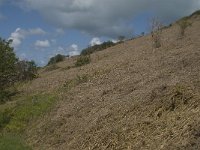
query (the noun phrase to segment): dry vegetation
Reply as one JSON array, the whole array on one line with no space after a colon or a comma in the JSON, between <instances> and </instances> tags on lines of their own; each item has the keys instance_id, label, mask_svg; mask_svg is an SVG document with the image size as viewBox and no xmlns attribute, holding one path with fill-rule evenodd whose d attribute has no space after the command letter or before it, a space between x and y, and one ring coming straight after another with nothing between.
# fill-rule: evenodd
<instances>
[{"instance_id":1,"label":"dry vegetation","mask_svg":"<svg viewBox=\"0 0 200 150\"><path fill-rule=\"evenodd\" d=\"M40 93L52 93L56 95L57 99L57 105L47 114L42 116L37 120L31 123L24 133L26 141L35 149L62 150L96 150L109 149L117 150L128 149L133 150L156 149L160 150L187 149L199 149L200 145L200 71L200 16L193 15L190 19L192 26L184 30L184 38L177 40L180 29L178 24L174 24L169 28L163 29L162 33L164 36L162 40L162 47L155 51L152 48L152 39L151 35L142 37L122 43L108 49L91 54L89 64L79 67L73 67L78 58L69 58L55 65L60 69L40 70L40 78L21 86L20 90L27 94Z\"/></svg>"}]
</instances>

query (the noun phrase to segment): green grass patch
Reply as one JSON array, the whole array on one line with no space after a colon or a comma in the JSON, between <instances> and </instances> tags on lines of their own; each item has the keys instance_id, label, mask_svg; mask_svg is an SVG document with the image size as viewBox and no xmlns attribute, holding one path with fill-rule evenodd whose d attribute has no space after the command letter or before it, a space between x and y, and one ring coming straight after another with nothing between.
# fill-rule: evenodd
<instances>
[{"instance_id":1,"label":"green grass patch","mask_svg":"<svg viewBox=\"0 0 200 150\"><path fill-rule=\"evenodd\" d=\"M23 131L27 126L32 121L46 112L52 107L55 102L55 96L47 94L39 94L37 95L24 97L19 99L15 106L12 108L6 109L2 111L0 111L0 129L3 129L10 132L18 133Z\"/></svg>"},{"instance_id":2,"label":"green grass patch","mask_svg":"<svg viewBox=\"0 0 200 150\"><path fill-rule=\"evenodd\" d=\"M80 84L85 83L89 80L89 76L87 74L80 76L79 75L75 76L77 77L71 80L66 81L63 85L64 89L69 91L70 90L74 87Z\"/></svg>"},{"instance_id":3,"label":"green grass patch","mask_svg":"<svg viewBox=\"0 0 200 150\"><path fill-rule=\"evenodd\" d=\"M6 134L2 135L4 134L0 135L0 150L31 150L31 148L25 144L25 143L22 139L21 137L14 135Z\"/></svg>"}]
</instances>

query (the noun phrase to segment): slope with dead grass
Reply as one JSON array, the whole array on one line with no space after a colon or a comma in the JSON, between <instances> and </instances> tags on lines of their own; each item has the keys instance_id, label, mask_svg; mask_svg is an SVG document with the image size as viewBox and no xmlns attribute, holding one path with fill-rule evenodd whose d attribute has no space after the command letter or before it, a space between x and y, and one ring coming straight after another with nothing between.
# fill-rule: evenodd
<instances>
[{"instance_id":1,"label":"slope with dead grass","mask_svg":"<svg viewBox=\"0 0 200 150\"><path fill-rule=\"evenodd\" d=\"M152 48L152 41L150 36L140 37L92 54L90 63L79 67L73 67L78 57L69 58L62 62L57 64L53 69L45 68L40 71L40 78L21 86L20 90L26 94L37 95L39 101L33 102L33 97L25 98L29 109L25 109L23 103L18 108L11 121L3 126L9 129L15 129L15 118L21 118L20 124L27 127L23 128L26 141L35 149L69 150L92 149L96 150L109 149L143 149L160 149L164 150L173 149L198 149L200 146L200 118L200 56L200 17L197 13L189 17L192 25L186 28L184 38L179 38L180 27L175 23L170 27L163 30L162 34L161 47L156 49ZM31 123L26 120L26 115L36 116L37 118ZM52 99L52 95L56 97L57 103L54 104L55 98ZM47 111L53 102L54 107ZM24 110L29 112L23 115Z\"/></svg>"},{"instance_id":2,"label":"slope with dead grass","mask_svg":"<svg viewBox=\"0 0 200 150\"><path fill-rule=\"evenodd\" d=\"M192 25L186 29L184 38L179 39L179 27L176 23L171 27L164 30L162 34L162 47L155 49L152 48L151 36L147 36L128 41L105 50L91 55L91 63L87 65L76 68L68 68L69 64L76 61L76 58L71 58L59 64L60 68L49 72L42 72L41 78L37 79L29 86L24 86L23 91L28 92L56 91L60 101L50 113L30 126L26 132L28 141L35 149L93 149L179 149L198 149L200 145L200 130L199 125L200 107L199 103L200 85L200 38L200 17L195 15L190 18Z\"/></svg>"}]
</instances>

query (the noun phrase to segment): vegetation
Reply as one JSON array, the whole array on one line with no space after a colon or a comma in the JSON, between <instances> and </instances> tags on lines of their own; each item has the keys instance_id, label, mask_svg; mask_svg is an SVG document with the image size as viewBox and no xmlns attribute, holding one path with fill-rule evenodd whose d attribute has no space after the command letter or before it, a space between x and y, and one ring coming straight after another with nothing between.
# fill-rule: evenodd
<instances>
[{"instance_id":1,"label":"vegetation","mask_svg":"<svg viewBox=\"0 0 200 150\"><path fill-rule=\"evenodd\" d=\"M37 66L34 61L27 61L24 60L17 62L18 80L20 81L29 80L31 80L37 77Z\"/></svg>"},{"instance_id":2,"label":"vegetation","mask_svg":"<svg viewBox=\"0 0 200 150\"><path fill-rule=\"evenodd\" d=\"M27 96L21 97L17 99L17 103L13 106L12 106L5 104L5 106L4 107L0 109L0 132L1 130L0 139L0 149L3 150L26 150L31 149L25 145L22 139L24 139L18 135L23 135L23 132L29 124L46 112L52 107L55 102L55 97L54 95L44 94L36 94L38 95Z\"/></svg>"},{"instance_id":3,"label":"vegetation","mask_svg":"<svg viewBox=\"0 0 200 150\"><path fill-rule=\"evenodd\" d=\"M63 86L66 90L72 90L70 89L82 83L84 83L88 81L89 80L89 76L87 75L83 75L81 76L77 75L76 78L73 79L65 82Z\"/></svg>"},{"instance_id":4,"label":"vegetation","mask_svg":"<svg viewBox=\"0 0 200 150\"><path fill-rule=\"evenodd\" d=\"M7 41L0 38L0 93L6 89L4 88L6 88L13 84L16 79L17 74L16 69L16 67L17 59L13 50L14 49L10 47L10 45L12 41Z\"/></svg>"},{"instance_id":5,"label":"vegetation","mask_svg":"<svg viewBox=\"0 0 200 150\"><path fill-rule=\"evenodd\" d=\"M198 10L196 11L189 16L190 17L192 17L196 15L200 15L200 10Z\"/></svg>"},{"instance_id":6,"label":"vegetation","mask_svg":"<svg viewBox=\"0 0 200 150\"><path fill-rule=\"evenodd\" d=\"M9 89L10 86L19 81L30 80L35 79L33 78L37 77L37 67L34 61L19 61L16 56L12 47L10 47L10 45L12 41L11 40L7 41L0 38L0 103L3 103L7 101L14 93L12 93Z\"/></svg>"},{"instance_id":7,"label":"vegetation","mask_svg":"<svg viewBox=\"0 0 200 150\"><path fill-rule=\"evenodd\" d=\"M151 34L153 43L153 47L156 48L162 47L161 46L161 41L162 27L163 27L162 23L158 21L158 20L154 18L153 20L152 18L151 27Z\"/></svg>"},{"instance_id":8,"label":"vegetation","mask_svg":"<svg viewBox=\"0 0 200 150\"><path fill-rule=\"evenodd\" d=\"M121 36L118 37L119 42L123 42L126 38L126 37L121 35Z\"/></svg>"},{"instance_id":9,"label":"vegetation","mask_svg":"<svg viewBox=\"0 0 200 150\"><path fill-rule=\"evenodd\" d=\"M17 75L16 64L18 60L17 59L13 50L14 49L10 47L10 45L12 41L7 41L0 38L0 103L3 103L9 99L10 95L13 95L7 89L12 85L13 85L16 80Z\"/></svg>"},{"instance_id":10,"label":"vegetation","mask_svg":"<svg viewBox=\"0 0 200 150\"><path fill-rule=\"evenodd\" d=\"M86 56L82 56L78 57L76 62L75 65L77 67L79 67L90 63L91 61L90 55Z\"/></svg>"},{"instance_id":11,"label":"vegetation","mask_svg":"<svg viewBox=\"0 0 200 150\"><path fill-rule=\"evenodd\" d=\"M4 134L6 135L0 135L0 149L3 150L31 150L31 148L27 146L21 138L21 137L14 135L8 134Z\"/></svg>"},{"instance_id":12,"label":"vegetation","mask_svg":"<svg viewBox=\"0 0 200 150\"><path fill-rule=\"evenodd\" d=\"M178 22L178 24L180 28L180 35L182 38L185 34L186 27L187 29L190 25L191 27L191 24L188 20L187 18L184 18Z\"/></svg>"},{"instance_id":13,"label":"vegetation","mask_svg":"<svg viewBox=\"0 0 200 150\"><path fill-rule=\"evenodd\" d=\"M67 57L69 56L60 55L62 54L58 54L55 56L50 58L50 59L47 65L50 65L55 64L64 60L66 56Z\"/></svg>"},{"instance_id":14,"label":"vegetation","mask_svg":"<svg viewBox=\"0 0 200 150\"><path fill-rule=\"evenodd\" d=\"M116 45L116 44L111 41L106 41L108 42L105 42L99 45L95 45L87 48L86 49L82 49L84 50L81 52L81 55L88 55L93 53L97 51L100 51L105 49Z\"/></svg>"},{"instance_id":15,"label":"vegetation","mask_svg":"<svg viewBox=\"0 0 200 150\"><path fill-rule=\"evenodd\" d=\"M51 65L46 67L45 70L46 71L51 71L61 68L55 64L53 64Z\"/></svg>"},{"instance_id":16,"label":"vegetation","mask_svg":"<svg viewBox=\"0 0 200 150\"><path fill-rule=\"evenodd\" d=\"M21 99L19 101L15 107L11 109L7 109L0 113L3 114L3 119L2 124L1 126L5 128L7 131L12 132L20 132L24 130L31 121L40 116L51 108L52 104L54 104L55 100L55 98L53 95L45 94L40 94L36 95L24 97Z\"/></svg>"}]
</instances>

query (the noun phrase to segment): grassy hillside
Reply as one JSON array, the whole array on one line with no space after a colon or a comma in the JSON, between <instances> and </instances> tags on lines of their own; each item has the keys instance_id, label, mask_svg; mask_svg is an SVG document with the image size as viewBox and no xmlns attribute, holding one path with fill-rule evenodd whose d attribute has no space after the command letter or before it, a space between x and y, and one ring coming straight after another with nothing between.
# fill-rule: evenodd
<instances>
[{"instance_id":1,"label":"grassy hillside","mask_svg":"<svg viewBox=\"0 0 200 150\"><path fill-rule=\"evenodd\" d=\"M50 69L44 68L40 70L39 78L19 86L21 94L13 98L13 101L0 106L0 127L2 135L0 138L0 146L5 143L12 141L21 149L28 149L26 145L36 150L47 149L51 150L64 149L70 150L91 149L97 150L108 149L142 149L160 149L164 150L175 149L198 149L200 146L200 70L200 17L198 12L187 18L190 24L184 31L184 36L180 37L181 28L177 22L170 27L163 29L161 36L161 47L157 48L152 48L152 37L149 35L131 40L91 54L88 62L83 65L76 65L79 57L72 57L58 63ZM21 135L18 137L10 138L10 135Z\"/></svg>"}]
</instances>

